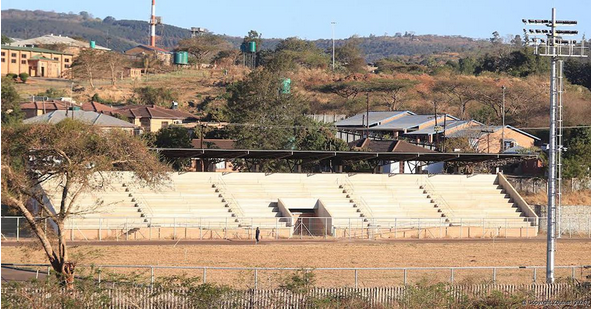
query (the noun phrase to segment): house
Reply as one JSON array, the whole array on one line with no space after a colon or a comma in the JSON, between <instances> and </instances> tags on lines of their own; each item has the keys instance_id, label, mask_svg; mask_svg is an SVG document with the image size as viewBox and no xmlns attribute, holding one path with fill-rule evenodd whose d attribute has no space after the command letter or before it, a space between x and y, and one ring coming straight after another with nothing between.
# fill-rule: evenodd
<instances>
[{"instance_id":1,"label":"house","mask_svg":"<svg viewBox=\"0 0 591 309\"><path fill-rule=\"evenodd\" d=\"M175 109L169 109L154 105L131 105L129 106L123 106L112 111L115 113L127 118L130 122L142 128L146 132L155 132L170 125L177 124L181 124L184 122L188 122L196 119L195 115Z\"/></svg>"},{"instance_id":2,"label":"house","mask_svg":"<svg viewBox=\"0 0 591 309\"><path fill-rule=\"evenodd\" d=\"M25 119L34 117L42 115L51 112L59 110L67 110L73 107L77 107L84 111L91 111L99 113L108 114L106 115L115 116L112 112L114 110L112 107L96 102L91 101L91 102L84 103L80 106L74 103L66 101L60 100L36 100L32 102L24 102L20 104L20 108L24 115Z\"/></svg>"},{"instance_id":3,"label":"house","mask_svg":"<svg viewBox=\"0 0 591 309\"><path fill-rule=\"evenodd\" d=\"M416 145L407 142L402 140L373 140L368 138L364 138L348 143L349 147L353 150L361 151L380 152L411 153L434 153L435 151ZM411 160L409 161L380 161L379 173L422 173L423 169L430 173L437 173L443 171L443 163L440 162L426 165L418 161Z\"/></svg>"},{"instance_id":4,"label":"house","mask_svg":"<svg viewBox=\"0 0 591 309\"><path fill-rule=\"evenodd\" d=\"M50 35L46 35L34 38L22 40L11 43L11 46L28 47L49 46L54 45L63 47L64 52L77 56L80 52L82 50L91 48L94 49L106 51L110 51L111 49L97 45L90 46L93 43L77 40L66 36L49 34Z\"/></svg>"},{"instance_id":5,"label":"house","mask_svg":"<svg viewBox=\"0 0 591 309\"><path fill-rule=\"evenodd\" d=\"M505 125L504 130L502 126L489 126L475 122L477 124L466 127L459 128L446 134L446 138L467 138L470 146L474 149L475 152L488 153L500 153L513 148L530 148L534 147L536 142L541 140L540 138L509 125ZM504 139L504 147L502 147Z\"/></svg>"},{"instance_id":6,"label":"house","mask_svg":"<svg viewBox=\"0 0 591 309\"><path fill-rule=\"evenodd\" d=\"M364 132L369 128L371 136L372 128L401 118L410 115L414 115L414 113L407 111L392 111L388 112L377 112L361 113L349 118L338 121L335 124L338 130L338 137L348 142L354 141L364 136ZM370 121L366 120L367 117Z\"/></svg>"},{"instance_id":7,"label":"house","mask_svg":"<svg viewBox=\"0 0 591 309\"><path fill-rule=\"evenodd\" d=\"M36 77L57 78L64 78L69 76L68 72L73 60L73 55L70 53L65 53L47 49L28 47L24 47L1 45L1 73L3 76L10 73L15 74L27 73L30 76Z\"/></svg>"},{"instance_id":8,"label":"house","mask_svg":"<svg viewBox=\"0 0 591 309\"><path fill-rule=\"evenodd\" d=\"M152 54L156 56L158 60L162 61L166 65L170 65L172 62L172 53L164 49L152 46L142 45L137 46L123 52L128 56L136 58L140 58L146 55Z\"/></svg>"},{"instance_id":9,"label":"house","mask_svg":"<svg viewBox=\"0 0 591 309\"><path fill-rule=\"evenodd\" d=\"M26 124L44 123L55 124L69 118L81 121L91 125L100 127L105 130L120 129L128 132L132 134L138 133L137 126L123 120L118 119L114 117L92 111L74 110L57 110L45 114L27 119L22 122Z\"/></svg>"}]
</instances>

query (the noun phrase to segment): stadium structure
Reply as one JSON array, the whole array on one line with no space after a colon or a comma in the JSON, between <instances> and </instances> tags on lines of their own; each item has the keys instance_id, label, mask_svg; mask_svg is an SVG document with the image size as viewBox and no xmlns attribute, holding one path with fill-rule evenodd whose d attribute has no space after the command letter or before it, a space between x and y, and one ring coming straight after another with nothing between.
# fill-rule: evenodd
<instances>
[{"instance_id":1,"label":"stadium structure","mask_svg":"<svg viewBox=\"0 0 591 309\"><path fill-rule=\"evenodd\" d=\"M321 237L367 239L418 238L535 237L538 230L538 217L507 180L502 173L474 175L422 174L307 173L191 172L170 173L168 182L156 188L142 186L131 172L109 172L100 176L113 180L100 191L82 192L77 200L75 213L66 223L70 239L227 239L251 239L257 227L265 238L278 239ZM336 161L370 159L378 160L463 161L470 162L520 157L521 155L493 154L427 153L421 154L399 153L280 151L189 149L157 149L164 155L177 158L226 159L233 158L254 159L304 159L317 160L330 158ZM52 179L41 184L45 197L55 205L59 202L60 179Z\"/></svg>"}]
</instances>

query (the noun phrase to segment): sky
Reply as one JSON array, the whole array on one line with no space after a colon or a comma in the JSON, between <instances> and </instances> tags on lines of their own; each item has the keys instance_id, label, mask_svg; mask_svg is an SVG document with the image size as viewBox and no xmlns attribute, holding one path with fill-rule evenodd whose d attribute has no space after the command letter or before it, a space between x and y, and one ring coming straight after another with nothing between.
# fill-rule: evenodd
<instances>
[{"instance_id":1,"label":"sky","mask_svg":"<svg viewBox=\"0 0 591 309\"><path fill-rule=\"evenodd\" d=\"M504 37L509 34L522 34L524 26L520 19L551 19L551 7L556 7L558 20L576 20L580 23L574 28L591 38L591 0L402 0L303 0L281 1L260 0L244 1L235 0L183 1L156 0L156 16L162 16L164 23L186 28L203 27L215 33L242 37L250 30L256 30L266 38L283 38L296 36L305 39L332 38L331 21L336 22L334 29L336 38L345 38L355 35L362 36L392 34L399 32L412 31L417 34L460 35L475 38L490 38L495 30ZM64 0L41 1L37 0L2 0L1 9L42 10L60 12L75 12L86 11L100 18L111 16L119 19L149 20L151 0L102 0L98 1Z\"/></svg>"}]
</instances>

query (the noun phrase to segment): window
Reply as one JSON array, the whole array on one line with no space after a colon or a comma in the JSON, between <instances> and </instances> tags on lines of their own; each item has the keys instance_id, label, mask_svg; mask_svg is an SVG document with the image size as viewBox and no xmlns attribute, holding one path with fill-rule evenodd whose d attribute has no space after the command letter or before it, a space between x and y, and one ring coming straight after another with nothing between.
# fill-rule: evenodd
<instances>
[{"instance_id":1,"label":"window","mask_svg":"<svg viewBox=\"0 0 591 309\"><path fill-rule=\"evenodd\" d=\"M5 58L1 58L1 62L4 63L5 62Z\"/></svg>"},{"instance_id":2,"label":"window","mask_svg":"<svg viewBox=\"0 0 591 309\"><path fill-rule=\"evenodd\" d=\"M15 53L11 53L11 57L17 57L17 54Z\"/></svg>"},{"instance_id":3,"label":"window","mask_svg":"<svg viewBox=\"0 0 591 309\"><path fill-rule=\"evenodd\" d=\"M66 63L69 63L71 61L69 60L71 59L68 58L64 59L65 64Z\"/></svg>"},{"instance_id":4,"label":"window","mask_svg":"<svg viewBox=\"0 0 591 309\"><path fill-rule=\"evenodd\" d=\"M69 64L65 64L64 67L66 68L70 68L70 65Z\"/></svg>"},{"instance_id":5,"label":"window","mask_svg":"<svg viewBox=\"0 0 591 309\"><path fill-rule=\"evenodd\" d=\"M21 60L21 64L27 64L27 60Z\"/></svg>"},{"instance_id":6,"label":"window","mask_svg":"<svg viewBox=\"0 0 591 309\"><path fill-rule=\"evenodd\" d=\"M5 52L1 52L1 56L4 57L5 56Z\"/></svg>"},{"instance_id":7,"label":"window","mask_svg":"<svg viewBox=\"0 0 591 309\"><path fill-rule=\"evenodd\" d=\"M27 55L25 54L21 54L22 59L23 58L27 58Z\"/></svg>"},{"instance_id":8,"label":"window","mask_svg":"<svg viewBox=\"0 0 591 309\"><path fill-rule=\"evenodd\" d=\"M167 122L162 122L161 124L162 128L164 128L168 127L169 123Z\"/></svg>"},{"instance_id":9,"label":"window","mask_svg":"<svg viewBox=\"0 0 591 309\"><path fill-rule=\"evenodd\" d=\"M16 63L16 59L11 59L11 63Z\"/></svg>"},{"instance_id":10,"label":"window","mask_svg":"<svg viewBox=\"0 0 591 309\"><path fill-rule=\"evenodd\" d=\"M57 61L59 61L59 58L57 57L52 58Z\"/></svg>"}]
</instances>

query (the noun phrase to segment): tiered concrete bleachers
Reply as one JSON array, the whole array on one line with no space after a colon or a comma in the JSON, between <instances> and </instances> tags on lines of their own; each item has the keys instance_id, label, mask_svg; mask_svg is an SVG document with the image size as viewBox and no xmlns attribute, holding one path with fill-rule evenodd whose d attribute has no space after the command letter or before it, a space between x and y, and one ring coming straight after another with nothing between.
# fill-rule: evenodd
<instances>
[{"instance_id":1,"label":"tiered concrete bleachers","mask_svg":"<svg viewBox=\"0 0 591 309\"><path fill-rule=\"evenodd\" d=\"M523 215L519 208L513 202L502 187L497 184L497 175L474 175L470 176L456 175L436 175L427 178L424 187L429 194L439 205L452 224L473 225L478 225L483 224L481 219L485 219L487 225L497 225L502 226L506 224L512 227L530 226L530 223L523 219Z\"/></svg>"},{"instance_id":2,"label":"tiered concrete bleachers","mask_svg":"<svg viewBox=\"0 0 591 309\"><path fill-rule=\"evenodd\" d=\"M353 195L362 198L365 203L371 212L371 221L372 225L382 227L394 227L401 228L408 227L412 228L432 226L436 226L447 223L445 219L441 219L442 215L431 200L426 195L420 185L420 175L398 175L392 176L383 174L379 175L357 174L347 177L352 187Z\"/></svg>"},{"instance_id":3,"label":"tiered concrete bleachers","mask_svg":"<svg viewBox=\"0 0 591 309\"><path fill-rule=\"evenodd\" d=\"M482 227L482 234L490 232L484 230L504 227L512 229L530 227L532 222L525 219L520 207L528 213L533 213L523 201L515 203L508 195L521 200L512 189L507 190L498 184L502 176L492 175L440 175L324 174L204 173L170 173L170 181L156 188L146 187L138 183L130 173L117 173L118 177L106 188L93 192L84 192L78 198L74 212L80 212L66 223L72 229L118 229L127 232L133 229L152 228L198 228L200 237L204 228L225 235L228 230L250 230L257 226L274 232L291 230L296 222L285 208L292 209L308 222L316 222L323 227L323 233L332 233L333 229L348 233L353 229L364 230L379 233L388 229L396 231L403 229L420 231L424 228L455 227ZM59 202L59 191L58 182L54 180L42 184L48 197L56 206ZM281 211L278 203L280 199L290 200Z\"/></svg>"},{"instance_id":4,"label":"tiered concrete bleachers","mask_svg":"<svg viewBox=\"0 0 591 309\"><path fill-rule=\"evenodd\" d=\"M141 206L146 218L151 226L183 225L194 226L202 226L206 228L234 227L238 225L236 215L215 188L210 176L202 173L190 173L178 174L170 174L170 183L166 184L155 189L136 185L131 182L126 185L130 193L134 196Z\"/></svg>"},{"instance_id":5,"label":"tiered concrete bleachers","mask_svg":"<svg viewBox=\"0 0 591 309\"><path fill-rule=\"evenodd\" d=\"M276 205L280 198L312 198L320 200L333 217L354 218L361 215L339 187L337 183L337 175L328 175L318 174L309 176L305 174L275 174L234 173L221 176L223 184L232 195L243 212L244 217L251 217L257 225L275 225L276 218L284 216Z\"/></svg>"},{"instance_id":6,"label":"tiered concrete bleachers","mask_svg":"<svg viewBox=\"0 0 591 309\"><path fill-rule=\"evenodd\" d=\"M100 227L122 229L129 229L141 226L145 226L141 211L138 210L137 204L121 184L129 179L123 174L119 174L110 184L101 190L89 192L82 192L77 198L70 211L73 215L64 223L74 229L97 229ZM61 198L61 187L58 179L54 179L45 182L41 185L45 192L46 196L50 201L56 211L58 211ZM73 193L77 188L72 188Z\"/></svg>"}]
</instances>

